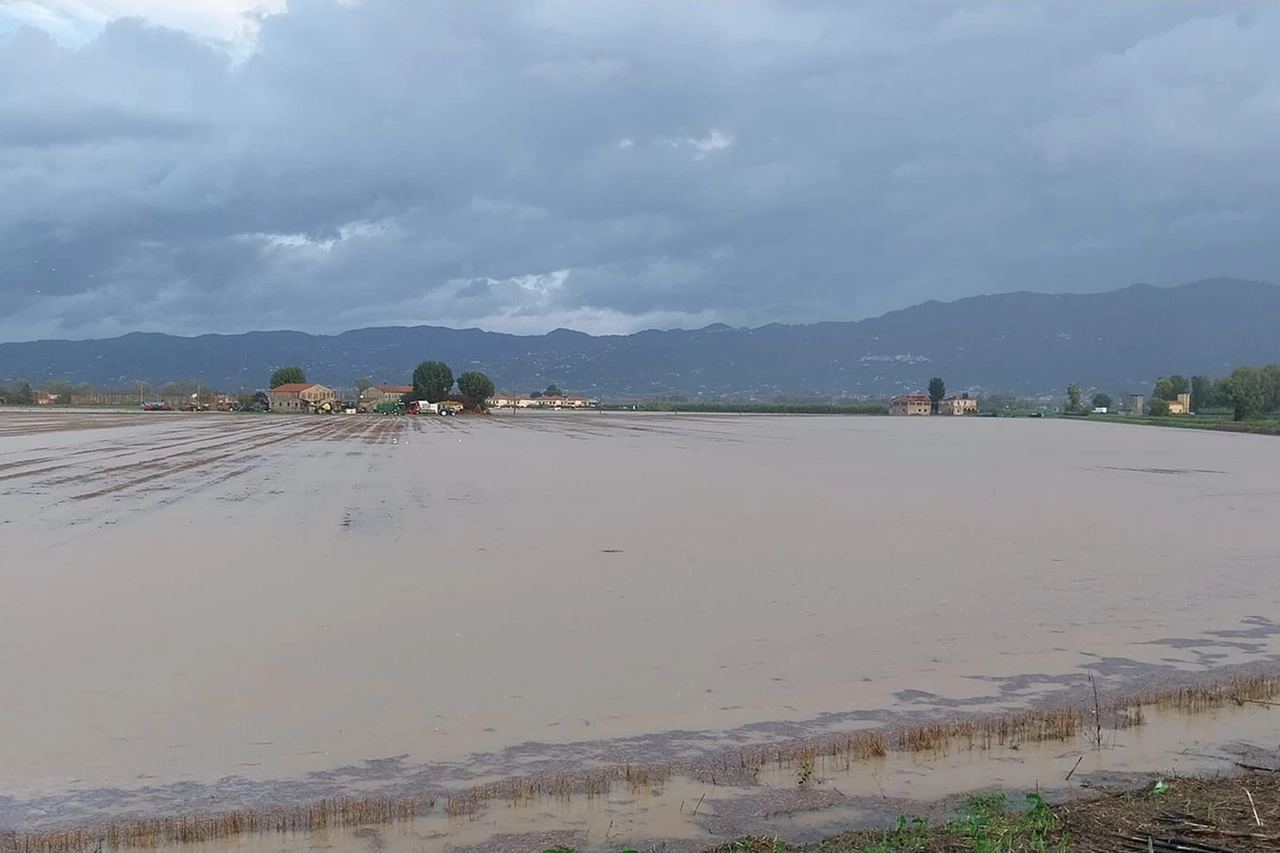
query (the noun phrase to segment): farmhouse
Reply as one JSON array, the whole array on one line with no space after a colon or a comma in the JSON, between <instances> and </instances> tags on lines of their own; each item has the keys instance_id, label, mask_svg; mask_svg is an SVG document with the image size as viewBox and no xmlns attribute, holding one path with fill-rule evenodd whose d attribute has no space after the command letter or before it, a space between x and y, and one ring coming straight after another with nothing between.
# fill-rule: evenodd
<instances>
[{"instance_id":1,"label":"farmhouse","mask_svg":"<svg viewBox=\"0 0 1280 853\"><path fill-rule=\"evenodd\" d=\"M336 400L336 394L331 388L315 383L289 383L269 390L267 396L271 412L306 412L311 410L312 404Z\"/></svg>"},{"instance_id":2,"label":"farmhouse","mask_svg":"<svg viewBox=\"0 0 1280 853\"><path fill-rule=\"evenodd\" d=\"M1184 415L1190 412L1190 393L1182 393L1177 395L1175 399L1168 401L1168 412L1172 415Z\"/></svg>"},{"instance_id":3,"label":"farmhouse","mask_svg":"<svg viewBox=\"0 0 1280 853\"><path fill-rule=\"evenodd\" d=\"M890 401L889 414L905 416L914 415L929 415L931 411L931 399L925 394L906 394L895 397Z\"/></svg>"},{"instance_id":4,"label":"farmhouse","mask_svg":"<svg viewBox=\"0 0 1280 853\"><path fill-rule=\"evenodd\" d=\"M359 402L362 407L371 410L381 403L399 403L405 395L413 391L413 386L408 386L384 384L370 386L361 393Z\"/></svg>"},{"instance_id":5,"label":"farmhouse","mask_svg":"<svg viewBox=\"0 0 1280 853\"><path fill-rule=\"evenodd\" d=\"M502 408L525 409L531 408L572 409L590 408L596 402L578 395L554 396L530 396L518 394L496 394L487 399L487 405L491 408Z\"/></svg>"},{"instance_id":6,"label":"farmhouse","mask_svg":"<svg viewBox=\"0 0 1280 853\"><path fill-rule=\"evenodd\" d=\"M977 401L966 396L952 396L939 401L937 414L958 416L972 414L977 411Z\"/></svg>"}]
</instances>

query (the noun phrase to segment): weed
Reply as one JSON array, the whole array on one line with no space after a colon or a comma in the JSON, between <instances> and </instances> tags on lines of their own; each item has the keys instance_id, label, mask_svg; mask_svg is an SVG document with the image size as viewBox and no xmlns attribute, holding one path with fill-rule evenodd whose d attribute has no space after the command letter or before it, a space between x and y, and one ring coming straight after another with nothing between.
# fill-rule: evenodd
<instances>
[{"instance_id":1,"label":"weed","mask_svg":"<svg viewBox=\"0 0 1280 853\"><path fill-rule=\"evenodd\" d=\"M965 803L961 808L961 812L968 815L986 816L988 817L1000 814L1006 810L1007 798L1002 790L989 793L977 793L969 796Z\"/></svg>"},{"instance_id":2,"label":"weed","mask_svg":"<svg viewBox=\"0 0 1280 853\"><path fill-rule=\"evenodd\" d=\"M814 780L815 766L815 759L813 751L804 751L797 756L798 766L796 772L798 783L801 787L806 787Z\"/></svg>"},{"instance_id":3,"label":"weed","mask_svg":"<svg viewBox=\"0 0 1280 853\"><path fill-rule=\"evenodd\" d=\"M922 817L899 814L896 818L894 829L886 832L865 846L864 853L908 853L925 848L930 840L930 833L928 821Z\"/></svg>"},{"instance_id":4,"label":"weed","mask_svg":"<svg viewBox=\"0 0 1280 853\"><path fill-rule=\"evenodd\" d=\"M1017 847L1041 853L1048 853L1050 836L1056 820L1048 804L1038 793L1026 794L1025 810L1012 812L1007 809L1007 799L1003 792L972 795L962 807L962 817L948 825L947 829L959 839L964 847L974 853L997 853ZM1066 839L1062 839L1058 845L1061 850L1066 850Z\"/></svg>"}]
</instances>

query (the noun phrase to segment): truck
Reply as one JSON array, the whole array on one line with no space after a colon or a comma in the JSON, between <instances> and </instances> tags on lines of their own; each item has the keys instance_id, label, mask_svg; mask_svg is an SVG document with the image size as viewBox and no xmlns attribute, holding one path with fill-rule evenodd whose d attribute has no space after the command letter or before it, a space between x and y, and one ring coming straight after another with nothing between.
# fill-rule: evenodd
<instances>
[{"instance_id":1,"label":"truck","mask_svg":"<svg viewBox=\"0 0 1280 853\"><path fill-rule=\"evenodd\" d=\"M410 402L406 410L406 414L438 414L439 410L439 404L429 402L424 400Z\"/></svg>"},{"instance_id":2,"label":"truck","mask_svg":"<svg viewBox=\"0 0 1280 853\"><path fill-rule=\"evenodd\" d=\"M379 402L375 408L376 413L383 414L399 415L404 413L404 405L399 402L388 402Z\"/></svg>"}]
</instances>

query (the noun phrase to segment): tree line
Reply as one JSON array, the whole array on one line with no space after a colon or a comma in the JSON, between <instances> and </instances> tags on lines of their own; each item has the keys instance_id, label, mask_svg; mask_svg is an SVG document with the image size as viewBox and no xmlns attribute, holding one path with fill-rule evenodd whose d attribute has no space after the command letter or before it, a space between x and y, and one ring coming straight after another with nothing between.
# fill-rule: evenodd
<instances>
[{"instance_id":1,"label":"tree line","mask_svg":"<svg viewBox=\"0 0 1280 853\"><path fill-rule=\"evenodd\" d=\"M1189 395L1189 412L1208 414L1231 414L1235 420L1242 421L1280 412L1280 365L1274 364L1261 367L1245 365L1236 367L1229 375L1215 378L1205 375L1186 376L1179 374L1158 377L1151 390L1146 412L1157 417L1170 414L1170 405L1182 395ZM1085 409L1082 391L1078 383L1072 382L1067 389L1067 413L1083 413ZM1113 402L1109 394L1100 391L1092 396L1093 409L1110 409Z\"/></svg>"},{"instance_id":2,"label":"tree line","mask_svg":"<svg viewBox=\"0 0 1280 853\"><path fill-rule=\"evenodd\" d=\"M1280 411L1280 363L1262 367L1244 365L1236 367L1229 375L1215 378L1205 375L1187 377L1177 374L1159 377L1154 384L1151 394L1151 415L1168 415L1168 403L1175 400L1182 394L1189 394L1191 412L1230 412L1237 421L1252 419Z\"/></svg>"},{"instance_id":3,"label":"tree line","mask_svg":"<svg viewBox=\"0 0 1280 853\"><path fill-rule=\"evenodd\" d=\"M495 393L495 385L486 374L480 371L465 371L455 379L452 369L442 361L423 361L416 366L412 374L412 391L404 395L405 402L420 400L436 403L446 400L456 384L459 394L471 399L480 406ZM287 384L302 384L307 382L305 373L301 367L294 365L277 367L271 374L268 387L274 389ZM361 392L372 386L372 382L362 377L355 382Z\"/></svg>"}]
</instances>

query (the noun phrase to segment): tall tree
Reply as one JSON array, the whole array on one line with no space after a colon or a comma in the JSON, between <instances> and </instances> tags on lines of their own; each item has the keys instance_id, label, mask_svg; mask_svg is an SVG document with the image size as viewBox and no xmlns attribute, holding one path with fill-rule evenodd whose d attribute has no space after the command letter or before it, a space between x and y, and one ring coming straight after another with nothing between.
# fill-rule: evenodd
<instances>
[{"instance_id":1,"label":"tall tree","mask_svg":"<svg viewBox=\"0 0 1280 853\"><path fill-rule=\"evenodd\" d=\"M1233 400L1234 420L1240 421L1256 417L1264 413L1266 402L1266 392L1262 372L1259 368L1250 366L1239 366L1232 371L1230 379Z\"/></svg>"},{"instance_id":2,"label":"tall tree","mask_svg":"<svg viewBox=\"0 0 1280 853\"><path fill-rule=\"evenodd\" d=\"M7 388L0 387L0 396L6 396L7 400L10 405L33 405L35 402L35 394L28 382L23 381Z\"/></svg>"},{"instance_id":3,"label":"tall tree","mask_svg":"<svg viewBox=\"0 0 1280 853\"><path fill-rule=\"evenodd\" d=\"M1151 397L1171 401L1176 400L1179 394L1190 393L1192 384L1184 376L1176 374L1171 376L1163 376L1158 378L1153 388Z\"/></svg>"},{"instance_id":4,"label":"tall tree","mask_svg":"<svg viewBox=\"0 0 1280 853\"><path fill-rule=\"evenodd\" d=\"M458 377L457 384L460 392L476 401L478 405L484 406L487 399L494 394L496 389L494 384L487 375L479 371L465 371Z\"/></svg>"},{"instance_id":5,"label":"tall tree","mask_svg":"<svg viewBox=\"0 0 1280 853\"><path fill-rule=\"evenodd\" d=\"M276 368L270 375L269 388L273 389L286 384L304 383L307 381L302 368L298 366L291 365Z\"/></svg>"},{"instance_id":6,"label":"tall tree","mask_svg":"<svg viewBox=\"0 0 1280 853\"><path fill-rule=\"evenodd\" d=\"M930 379L927 387L928 395L931 402L931 411L936 414L938 410L939 403L946 397L946 388L945 383L941 377L934 377Z\"/></svg>"},{"instance_id":7,"label":"tall tree","mask_svg":"<svg viewBox=\"0 0 1280 853\"><path fill-rule=\"evenodd\" d=\"M445 363L437 361L423 361L415 368L412 375L414 393L418 399L424 399L431 403L439 402L445 399L454 384L454 377L452 371Z\"/></svg>"},{"instance_id":8,"label":"tall tree","mask_svg":"<svg viewBox=\"0 0 1280 853\"><path fill-rule=\"evenodd\" d=\"M1157 397L1153 396L1148 405L1150 415L1158 417L1168 416L1169 412L1169 401L1161 397Z\"/></svg>"},{"instance_id":9,"label":"tall tree","mask_svg":"<svg viewBox=\"0 0 1280 853\"><path fill-rule=\"evenodd\" d=\"M1068 411L1073 412L1078 412L1081 407L1082 394L1079 385L1073 381L1068 387L1067 391L1068 401Z\"/></svg>"},{"instance_id":10,"label":"tall tree","mask_svg":"<svg viewBox=\"0 0 1280 853\"><path fill-rule=\"evenodd\" d=\"M1199 412L1211 407L1213 379L1204 375L1192 376L1190 388L1192 411Z\"/></svg>"},{"instance_id":11,"label":"tall tree","mask_svg":"<svg viewBox=\"0 0 1280 853\"><path fill-rule=\"evenodd\" d=\"M550 383L542 394L542 396L553 397L561 397L565 395L556 383Z\"/></svg>"},{"instance_id":12,"label":"tall tree","mask_svg":"<svg viewBox=\"0 0 1280 853\"><path fill-rule=\"evenodd\" d=\"M1261 378L1265 395L1264 412L1273 412L1280 411L1280 365L1272 364L1261 368Z\"/></svg>"},{"instance_id":13,"label":"tall tree","mask_svg":"<svg viewBox=\"0 0 1280 853\"><path fill-rule=\"evenodd\" d=\"M1104 392L1098 392L1093 397L1091 402L1094 409L1105 409L1110 410L1113 405L1113 401L1112 397Z\"/></svg>"},{"instance_id":14,"label":"tall tree","mask_svg":"<svg viewBox=\"0 0 1280 853\"><path fill-rule=\"evenodd\" d=\"M1232 408L1234 404L1231 386L1231 382L1229 377L1219 377L1213 381L1210 397L1210 406L1214 408Z\"/></svg>"}]
</instances>

